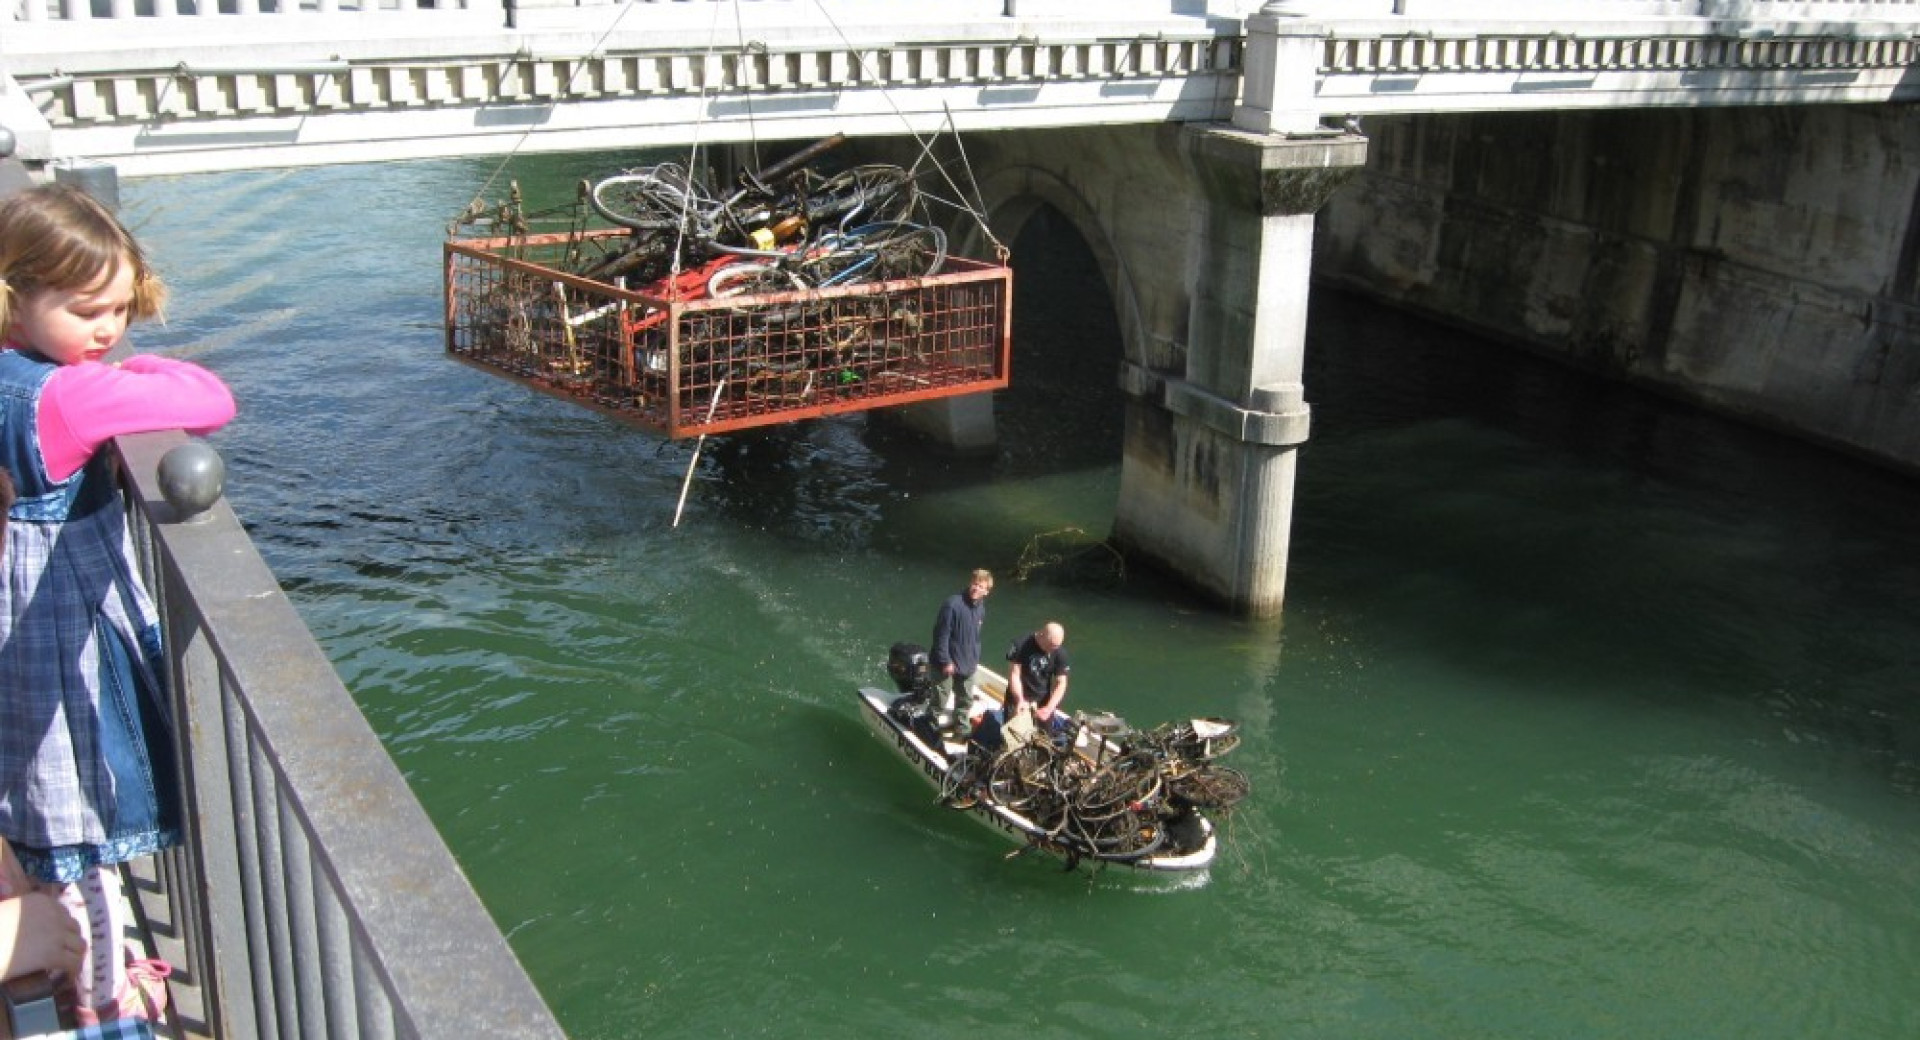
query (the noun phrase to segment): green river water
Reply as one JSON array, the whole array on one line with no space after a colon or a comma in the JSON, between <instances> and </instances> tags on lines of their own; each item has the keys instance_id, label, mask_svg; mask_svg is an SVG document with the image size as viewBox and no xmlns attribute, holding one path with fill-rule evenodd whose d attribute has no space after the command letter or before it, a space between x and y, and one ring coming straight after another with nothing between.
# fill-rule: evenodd
<instances>
[{"instance_id":1,"label":"green river water","mask_svg":"<svg viewBox=\"0 0 1920 1040\"><path fill-rule=\"evenodd\" d=\"M494 159L127 181L122 206L174 286L169 324L138 331L140 347L199 359L234 384L243 414L213 441L228 461L228 495L560 1019L574 1037L868 1037L1679 1038L1911 1040L1920 1034L1920 486L1833 455L1705 416L1330 292L1315 296L1307 383L1314 437L1301 451L1286 616L1273 624L1234 620L1147 573L1121 573L1097 553L1013 579L1025 551L1105 536L1118 490L1118 343L1089 260L1058 234L1019 241L1015 385L996 400L1005 445L993 458L959 462L855 415L707 442L679 528L671 520L693 445L667 441L450 361L443 352L439 258L447 222L478 191L505 196ZM930 790L862 726L852 691L882 684L888 644L927 638L938 602L976 565L1002 575L987 614L989 648L1057 617L1076 663L1069 706L1116 711L1139 725L1203 714L1239 719L1253 795L1224 825L1224 852L1200 883L1151 886L1119 871L1067 873L933 804ZM515 159L507 168L537 202L624 164L604 155Z\"/></svg>"}]
</instances>

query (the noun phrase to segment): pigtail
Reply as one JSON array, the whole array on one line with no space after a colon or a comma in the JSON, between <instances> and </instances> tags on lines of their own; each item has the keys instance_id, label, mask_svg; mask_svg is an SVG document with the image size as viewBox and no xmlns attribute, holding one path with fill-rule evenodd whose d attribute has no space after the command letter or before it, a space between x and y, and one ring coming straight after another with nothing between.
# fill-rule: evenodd
<instances>
[{"instance_id":1,"label":"pigtail","mask_svg":"<svg viewBox=\"0 0 1920 1040\"><path fill-rule=\"evenodd\" d=\"M144 256L136 250L130 257L135 269L135 276L130 304L130 316L137 320L153 319L165 323L164 308L168 294L167 287L159 276L147 263Z\"/></svg>"},{"instance_id":2,"label":"pigtail","mask_svg":"<svg viewBox=\"0 0 1920 1040\"><path fill-rule=\"evenodd\" d=\"M5 275L0 275L0 341L7 339L11 328L12 321L11 312L13 304L13 291Z\"/></svg>"}]
</instances>

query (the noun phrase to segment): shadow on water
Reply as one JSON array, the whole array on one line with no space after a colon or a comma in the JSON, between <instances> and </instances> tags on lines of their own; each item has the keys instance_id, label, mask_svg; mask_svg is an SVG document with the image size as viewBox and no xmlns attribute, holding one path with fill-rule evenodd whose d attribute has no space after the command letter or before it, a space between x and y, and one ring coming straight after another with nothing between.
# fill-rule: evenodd
<instances>
[{"instance_id":1,"label":"shadow on water","mask_svg":"<svg viewBox=\"0 0 1920 1040\"><path fill-rule=\"evenodd\" d=\"M1124 397L1117 384L1122 342L1110 292L1086 243L1058 212L1044 205L1036 211L1011 246L1015 273L1012 373L1010 387L996 398L995 417L1000 443L992 475L1012 479L1118 465L1124 414Z\"/></svg>"},{"instance_id":2,"label":"shadow on water","mask_svg":"<svg viewBox=\"0 0 1920 1040\"><path fill-rule=\"evenodd\" d=\"M702 449L708 481L701 488L703 498L743 525L842 542L854 539L892 501L923 494L989 486L995 483L1118 467L1125 401L1117 382L1121 338L1107 291L1089 249L1062 217L1043 207L1013 242L1015 281L1011 386L994 396L997 447L989 453L955 453L883 417L844 416L752 430L710 438Z\"/></svg>"},{"instance_id":3,"label":"shadow on water","mask_svg":"<svg viewBox=\"0 0 1920 1040\"><path fill-rule=\"evenodd\" d=\"M1905 477L1776 432L1734 423L1628 384L1576 375L1548 358L1479 340L1340 292L1316 295L1306 377L1316 436L1303 455L1293 534L1295 592L1318 597L1320 560L1364 544L1345 577L1426 652L1492 676L1520 677L1557 694L1593 682L1617 703L1627 691L1648 709L1707 715L1733 706L1781 726L1798 742L1852 748L1901 791L1918 791L1920 727L1905 679L1917 659L1908 639L1910 589L1920 578L1920 531L1881 519L1920 512L1920 487ZM1448 611L1434 589L1472 589L1475 612ZM1833 684L1823 672L1852 677Z\"/></svg>"},{"instance_id":4,"label":"shadow on water","mask_svg":"<svg viewBox=\"0 0 1920 1040\"><path fill-rule=\"evenodd\" d=\"M959 492L986 495L1010 483L1075 474L1078 480L1116 482L1125 404L1116 377L1122 349L1111 296L1089 248L1063 216L1044 206L1032 215L1011 244L1015 283L1010 386L992 396L999 444L987 453L957 453L879 413L855 413L657 445L651 464L693 473L686 506L688 516L711 510L728 526L844 553L868 546L889 513L912 501ZM553 156L487 175L476 195L491 208L517 188L530 211L552 216L566 212L582 184L627 168L688 159L679 149ZM1076 522L1094 542L1107 536L1109 515Z\"/></svg>"}]
</instances>

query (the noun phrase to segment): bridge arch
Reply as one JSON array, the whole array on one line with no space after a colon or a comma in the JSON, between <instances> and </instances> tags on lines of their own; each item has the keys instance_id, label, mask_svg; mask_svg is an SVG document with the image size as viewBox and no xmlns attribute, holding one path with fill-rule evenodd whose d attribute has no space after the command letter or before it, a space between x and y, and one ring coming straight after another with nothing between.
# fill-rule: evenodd
<instances>
[{"instance_id":1,"label":"bridge arch","mask_svg":"<svg viewBox=\"0 0 1920 1040\"><path fill-rule=\"evenodd\" d=\"M999 243L1010 248L1044 205L1058 213L1085 244L1095 263L1114 310L1114 320L1121 333L1121 348L1126 361L1144 365L1143 332L1138 321L1140 288L1134 275L1138 268L1121 257L1108 222L1112 215L1100 213L1078 187L1053 171L1029 164L997 170L982 181L980 188L988 226ZM994 246L976 223L958 240L968 256L990 256ZM1017 290L1020 270L1015 268Z\"/></svg>"}]
</instances>

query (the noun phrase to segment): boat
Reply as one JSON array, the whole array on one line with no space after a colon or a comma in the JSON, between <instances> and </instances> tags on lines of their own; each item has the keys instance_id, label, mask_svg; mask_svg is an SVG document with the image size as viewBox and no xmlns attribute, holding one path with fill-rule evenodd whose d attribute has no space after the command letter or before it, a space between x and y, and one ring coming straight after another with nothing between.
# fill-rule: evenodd
<instances>
[{"instance_id":1,"label":"boat","mask_svg":"<svg viewBox=\"0 0 1920 1040\"><path fill-rule=\"evenodd\" d=\"M1238 742L1231 722L1202 718L1138 733L1115 715L1077 713L1055 734L1037 734L1025 715L1000 727L994 723L1005 699L1005 678L983 666L973 676L965 724L939 719L928 693L945 680L932 677L924 649L904 642L891 649L887 668L896 689L858 688L862 712L877 737L900 753L937 792L946 811L961 811L1021 846L1060 858L1070 870L1084 863L1162 874L1194 875L1208 870L1220 842L1208 810L1225 810L1246 794L1245 776L1211 761Z\"/></svg>"}]
</instances>

